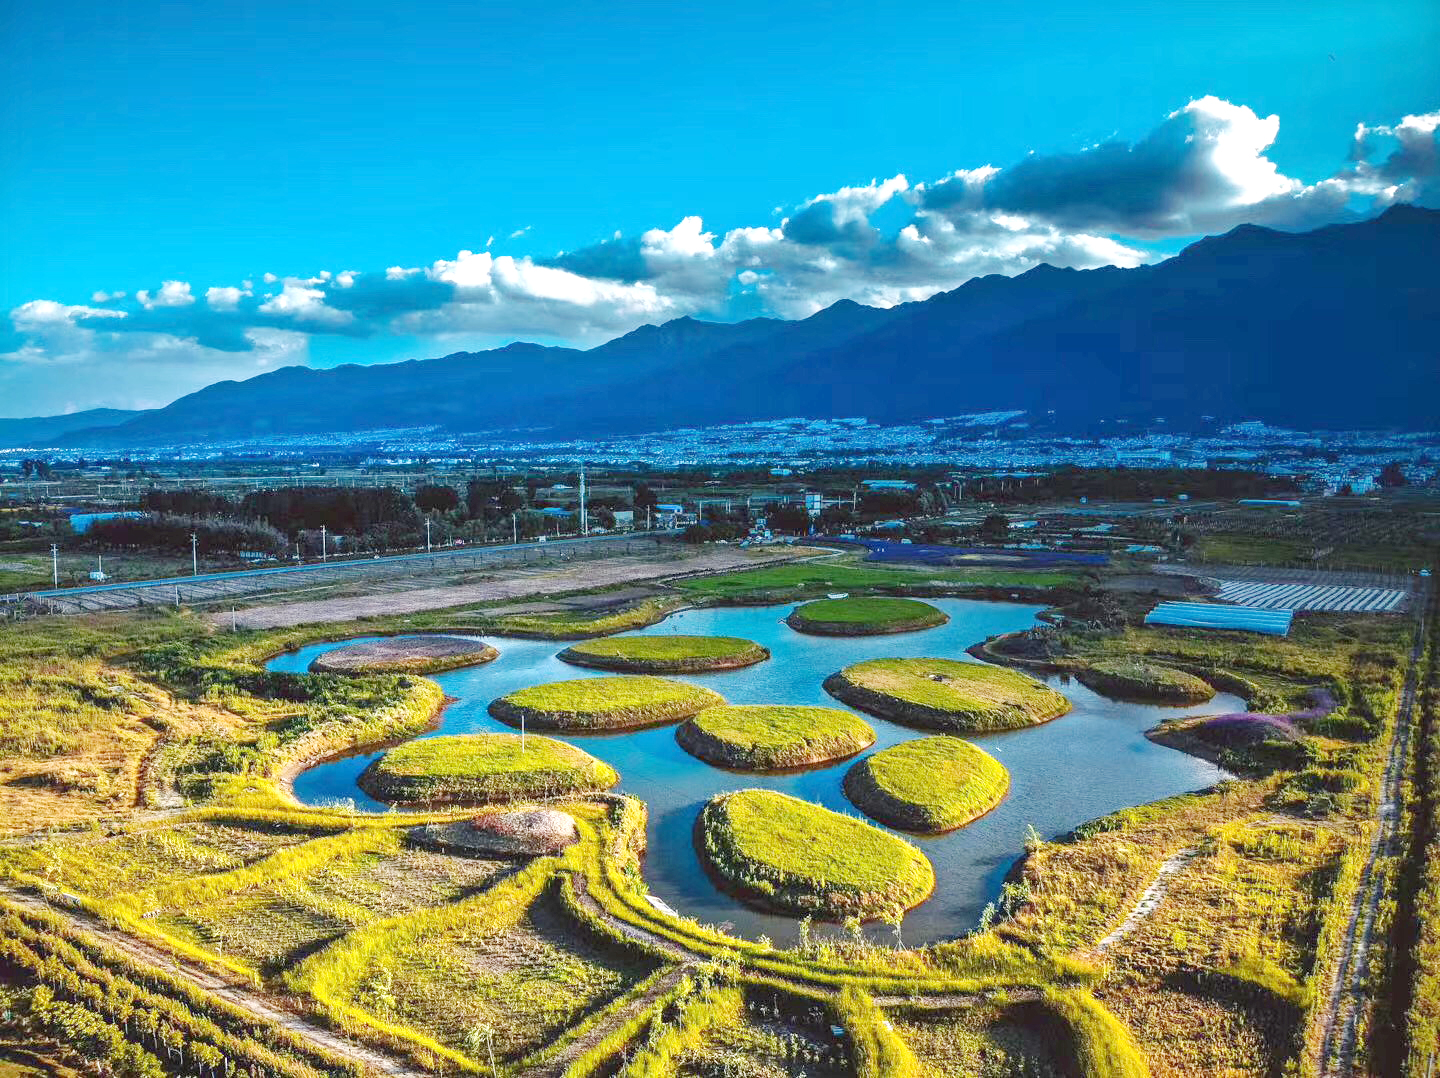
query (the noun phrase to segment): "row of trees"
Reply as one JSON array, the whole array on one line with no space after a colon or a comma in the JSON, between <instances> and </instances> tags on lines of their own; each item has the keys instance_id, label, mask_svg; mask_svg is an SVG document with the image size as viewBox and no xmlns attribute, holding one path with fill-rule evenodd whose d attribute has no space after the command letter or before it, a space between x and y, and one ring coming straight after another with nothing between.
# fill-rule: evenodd
<instances>
[{"instance_id":1,"label":"row of trees","mask_svg":"<svg viewBox=\"0 0 1440 1078\"><path fill-rule=\"evenodd\" d=\"M149 549L178 551L190 549L192 534L205 552L236 555L252 553L278 557L289 549L288 537L267 523L219 517L194 517L161 512L151 512L138 517L121 516L92 522L86 534L86 542L108 549Z\"/></svg>"}]
</instances>

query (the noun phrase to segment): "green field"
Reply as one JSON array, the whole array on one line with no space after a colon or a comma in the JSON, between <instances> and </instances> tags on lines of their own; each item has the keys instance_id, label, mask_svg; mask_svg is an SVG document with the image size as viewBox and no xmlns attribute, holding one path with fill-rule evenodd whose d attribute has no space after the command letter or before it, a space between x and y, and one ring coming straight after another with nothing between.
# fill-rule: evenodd
<instances>
[{"instance_id":1,"label":"green field","mask_svg":"<svg viewBox=\"0 0 1440 1078\"><path fill-rule=\"evenodd\" d=\"M707 803L701 814L702 849L711 868L745 898L796 913L810 913L829 918L895 916L927 898L934 885L934 871L925 856L909 843L857 819L773 791L745 790L717 796Z\"/></svg>"},{"instance_id":2,"label":"green field","mask_svg":"<svg viewBox=\"0 0 1440 1078\"><path fill-rule=\"evenodd\" d=\"M768 705L730 706L709 707L677 729L677 739L681 746L704 761L724 767L756 771L783 770L847 757L872 745L876 735L869 725L849 712L836 708Z\"/></svg>"},{"instance_id":3,"label":"green field","mask_svg":"<svg viewBox=\"0 0 1440 1078\"><path fill-rule=\"evenodd\" d=\"M674 586L688 595L717 599L765 597L783 598L828 592L873 589L878 591L918 589L927 591L974 588L1046 589L1083 586L1084 576L1067 572L935 568L875 568L843 558L826 558L797 563L679 581Z\"/></svg>"},{"instance_id":4,"label":"green field","mask_svg":"<svg viewBox=\"0 0 1440 1078\"><path fill-rule=\"evenodd\" d=\"M577 665L632 672L657 673L692 672L748 666L769 658L769 651L754 642L737 637L678 635L608 637L573 645L560 652L558 658Z\"/></svg>"},{"instance_id":5,"label":"green field","mask_svg":"<svg viewBox=\"0 0 1440 1078\"><path fill-rule=\"evenodd\" d=\"M855 707L893 721L953 732L985 732L1022 728L1064 715L1071 706L1064 696L1031 677L1011 669L954 660L923 658L919 659L873 659L854 664L827 679L824 686L830 694Z\"/></svg>"},{"instance_id":6,"label":"green field","mask_svg":"<svg viewBox=\"0 0 1440 1078\"><path fill-rule=\"evenodd\" d=\"M1125 658L1091 663L1076 674L1077 680L1098 693L1116 698L1176 704L1200 703L1211 699L1215 694L1215 688L1199 677L1181 670L1136 658Z\"/></svg>"},{"instance_id":7,"label":"green field","mask_svg":"<svg viewBox=\"0 0 1440 1078\"><path fill-rule=\"evenodd\" d=\"M817 600L796 608L787 619L787 623L798 631L830 635L863 635L910 631L933 627L945 623L949 617L933 606L915 599L880 597L851 597L853 598Z\"/></svg>"},{"instance_id":8,"label":"green field","mask_svg":"<svg viewBox=\"0 0 1440 1078\"><path fill-rule=\"evenodd\" d=\"M489 711L494 717L515 726L524 722L539 728L584 731L621 730L673 722L691 717L704 708L725 703L723 697L709 689L651 676L581 678L522 689L492 702Z\"/></svg>"},{"instance_id":9,"label":"green field","mask_svg":"<svg viewBox=\"0 0 1440 1078\"><path fill-rule=\"evenodd\" d=\"M612 767L567 743L540 736L521 736L498 732L417 739L391 750L365 770L359 784L379 800L400 804L417 804L451 802L478 803L594 792L611 788L620 778Z\"/></svg>"},{"instance_id":10,"label":"green field","mask_svg":"<svg viewBox=\"0 0 1440 1078\"><path fill-rule=\"evenodd\" d=\"M844 780L845 795L867 815L889 826L918 832L937 833L958 828L991 810L1003 799L1011 783L1006 769L993 757L958 737L934 736L904 742L864 758L851 767Z\"/></svg>"}]
</instances>

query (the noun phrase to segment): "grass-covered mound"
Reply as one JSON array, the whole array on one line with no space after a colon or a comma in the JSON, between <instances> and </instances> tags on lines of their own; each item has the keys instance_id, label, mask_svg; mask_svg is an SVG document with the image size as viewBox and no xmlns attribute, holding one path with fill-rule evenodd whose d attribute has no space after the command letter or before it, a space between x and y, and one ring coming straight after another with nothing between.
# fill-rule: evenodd
<instances>
[{"instance_id":1,"label":"grass-covered mound","mask_svg":"<svg viewBox=\"0 0 1440 1078\"><path fill-rule=\"evenodd\" d=\"M904 742L867 757L853 765L845 776L843 787L847 798L870 817L892 827L924 833L937 833L955 829L987 813L1004 799L1010 783L1008 771L993 757L958 737L934 736Z\"/></svg>"},{"instance_id":2,"label":"grass-covered mound","mask_svg":"<svg viewBox=\"0 0 1440 1078\"><path fill-rule=\"evenodd\" d=\"M822 635L851 636L904 632L930 628L948 622L948 616L932 605L915 599L876 597L851 597L853 598L816 600L798 607L786 618L787 624L798 631Z\"/></svg>"},{"instance_id":3,"label":"grass-covered mound","mask_svg":"<svg viewBox=\"0 0 1440 1078\"><path fill-rule=\"evenodd\" d=\"M510 725L583 732L604 732L658 725L687 719L707 707L725 704L724 697L708 689L653 676L617 676L572 680L538 685L511 693L490 703L489 714Z\"/></svg>"},{"instance_id":4,"label":"grass-covered mound","mask_svg":"<svg viewBox=\"0 0 1440 1078\"><path fill-rule=\"evenodd\" d=\"M1135 658L1095 661L1076 674L1077 680L1097 693L1114 698L1140 701L1179 704L1203 703L1214 697L1216 689L1200 677L1172 667Z\"/></svg>"},{"instance_id":5,"label":"grass-covered mound","mask_svg":"<svg viewBox=\"0 0 1440 1078\"><path fill-rule=\"evenodd\" d=\"M676 729L676 740L684 749L700 759L719 766L750 771L768 771L798 768L848 757L872 745L877 737L869 725L849 712L837 708L790 706L728 706L709 707Z\"/></svg>"},{"instance_id":6,"label":"grass-covered mound","mask_svg":"<svg viewBox=\"0 0 1440 1078\"><path fill-rule=\"evenodd\" d=\"M364 675L375 674L431 674L489 662L498 656L498 650L481 640L456 636L434 635L396 637L354 644L332 650L316 658L309 666L311 672Z\"/></svg>"},{"instance_id":7,"label":"grass-covered mound","mask_svg":"<svg viewBox=\"0 0 1440 1078\"><path fill-rule=\"evenodd\" d=\"M839 700L872 714L901 723L949 732L988 732L1015 729L1038 724L1065 714L1071 707L1066 698L1035 679L1012 669L945 659L872 659L851 665L826 680L823 688Z\"/></svg>"},{"instance_id":8,"label":"grass-covered mound","mask_svg":"<svg viewBox=\"0 0 1440 1078\"><path fill-rule=\"evenodd\" d=\"M769 649L743 638L720 636L673 635L638 636L633 635L603 638L573 645L560 652L558 658L575 665L633 673L689 673L742 668L770 658Z\"/></svg>"},{"instance_id":9,"label":"grass-covered mound","mask_svg":"<svg viewBox=\"0 0 1440 1078\"><path fill-rule=\"evenodd\" d=\"M619 782L616 770L573 745L537 735L522 738L507 732L439 737L411 741L389 751L364 770L357 783L370 796L394 804L426 804L440 802L481 803L601 791Z\"/></svg>"},{"instance_id":10,"label":"grass-covered mound","mask_svg":"<svg viewBox=\"0 0 1440 1078\"><path fill-rule=\"evenodd\" d=\"M934 887L934 872L928 860L915 846L865 822L777 792L753 789L719 795L707 802L700 816L700 845L708 867L741 897L763 906L797 914L813 914L832 919L886 915L915 906L926 898Z\"/></svg>"}]
</instances>

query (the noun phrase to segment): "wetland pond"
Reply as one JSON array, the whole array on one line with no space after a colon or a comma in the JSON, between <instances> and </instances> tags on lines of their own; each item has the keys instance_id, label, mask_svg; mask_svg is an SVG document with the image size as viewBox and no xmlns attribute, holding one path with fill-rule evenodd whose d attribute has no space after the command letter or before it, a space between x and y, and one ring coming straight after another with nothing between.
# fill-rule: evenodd
<instances>
[{"instance_id":1,"label":"wetland pond","mask_svg":"<svg viewBox=\"0 0 1440 1078\"><path fill-rule=\"evenodd\" d=\"M1111 811L1210 786L1227 775L1213 764L1146 740L1143 732L1170 716L1245 711L1244 701L1224 693L1201 705L1170 707L1108 700L1068 678L1050 677L1047 682L1071 700L1070 713L1038 727L969 737L1009 769L1012 784L1006 799L989 814L956 831L933 837L908 836L935 865L935 894L907 914L902 931L907 947L957 937L974 929L986 904L998 898L1005 875L1022 852L1029 825L1048 840ZM795 942L796 920L758 911L721 892L711 881L694 850L694 826L704 802L717 793L750 787L778 790L863 819L841 791L841 781L853 758L797 773L758 775L716 769L679 748L673 725L613 734L559 735L613 766L622 776L616 790L644 800L650 809L644 873L651 892L681 913L754 939L765 934L780 945ZM823 637L798 633L782 621L794 605L688 609L641 633L741 636L771 649L772 659L744 669L673 677L715 689L731 703L842 706L822 689L824 679L854 661L883 657L969 658L966 648L989 637L1034 626L1041 606L953 599L929 600L951 617L943 626L908 633L862 637ZM488 637L501 654L488 664L432 676L453 699L434 735L510 730L487 714L487 704L500 695L545 682L606 675L557 660L567 642ZM351 800L357 807L383 812L387 807L359 791L355 780L379 752L347 756L314 766L295 778L294 795L309 805ZM317 656L356 640L311 645L269 661L271 669L303 673ZM870 753L928 733L864 715L879 736ZM866 926L874 938L891 938L888 925Z\"/></svg>"}]
</instances>

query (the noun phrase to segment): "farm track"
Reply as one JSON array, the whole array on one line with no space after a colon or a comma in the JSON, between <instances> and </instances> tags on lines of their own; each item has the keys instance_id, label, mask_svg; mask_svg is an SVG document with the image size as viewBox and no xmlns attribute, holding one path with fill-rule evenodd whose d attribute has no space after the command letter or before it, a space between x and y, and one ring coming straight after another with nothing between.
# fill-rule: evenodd
<instances>
[{"instance_id":1,"label":"farm track","mask_svg":"<svg viewBox=\"0 0 1440 1078\"><path fill-rule=\"evenodd\" d=\"M1405 768L1413 725L1419 661L1423 646L1425 625L1420 617L1389 750L1367 858L1353 902L1341 949L1341 956L1326 991L1319 1062L1320 1078L1348 1078L1355 1073L1355 1060L1360 1022L1367 1010L1369 985L1367 975L1375 942L1374 931L1383 889L1379 870L1381 858L1397 854L1400 845L1399 808L1403 792Z\"/></svg>"},{"instance_id":2,"label":"farm track","mask_svg":"<svg viewBox=\"0 0 1440 1078\"><path fill-rule=\"evenodd\" d=\"M1180 851L1161 865L1153 881L1148 885L1127 915L1113 930L1096 944L1095 951L1102 953L1131 933L1152 915L1163 901L1168 892L1170 880L1181 872L1199 853L1198 847L1190 847Z\"/></svg>"},{"instance_id":3,"label":"farm track","mask_svg":"<svg viewBox=\"0 0 1440 1078\"><path fill-rule=\"evenodd\" d=\"M35 896L6 887L0 887L0 894L7 900L31 910L44 911L61 916L75 930L96 937L135 960L182 978L197 988L244 1010L255 1017L286 1029L332 1055L362 1064L375 1072L397 1078L427 1078L430 1073L388 1054L354 1043L331 1030L287 1009L277 1000L241 981L230 980L199 964L176 958L160 948L148 944L85 913L54 906Z\"/></svg>"},{"instance_id":4,"label":"farm track","mask_svg":"<svg viewBox=\"0 0 1440 1078\"><path fill-rule=\"evenodd\" d=\"M218 628L266 629L434 610L490 601L526 599L618 585L644 583L657 584L669 578L775 565L801 556L789 548L774 549L761 557L737 548L723 547L694 551L683 550L661 555L617 555L606 558L570 559L558 564L497 568L487 579L472 583L435 587L424 581L411 589L300 601L272 602L231 612L214 612L208 618Z\"/></svg>"},{"instance_id":5,"label":"farm track","mask_svg":"<svg viewBox=\"0 0 1440 1078\"><path fill-rule=\"evenodd\" d=\"M553 1058L536 1067L526 1068L526 1072L547 1078L561 1078L572 1064L593 1047L618 1030L635 1015L650 1007L663 995L673 989L690 970L689 966L674 966L658 979L644 995L622 1007L612 1007L602 1020Z\"/></svg>"}]
</instances>

